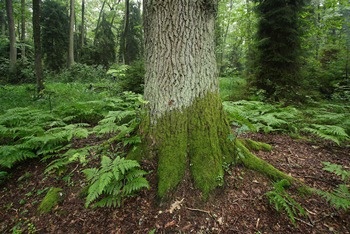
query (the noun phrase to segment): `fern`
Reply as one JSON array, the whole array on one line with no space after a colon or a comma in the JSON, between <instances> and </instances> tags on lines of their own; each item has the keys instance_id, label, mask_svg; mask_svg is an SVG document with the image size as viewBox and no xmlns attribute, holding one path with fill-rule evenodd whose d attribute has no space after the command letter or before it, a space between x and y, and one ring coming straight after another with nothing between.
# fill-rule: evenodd
<instances>
[{"instance_id":1,"label":"fern","mask_svg":"<svg viewBox=\"0 0 350 234\"><path fill-rule=\"evenodd\" d=\"M150 188L147 180L143 176L147 173L140 169L140 165L135 160L127 160L118 156L113 160L106 156L102 156L100 169L94 168L84 169L83 171L89 183L88 190L88 194L86 198L85 206L89 207L91 203L95 202L94 207L103 207L120 206L124 198L134 195L137 192L144 188Z\"/></svg>"},{"instance_id":2,"label":"fern","mask_svg":"<svg viewBox=\"0 0 350 234\"><path fill-rule=\"evenodd\" d=\"M332 205L337 209L349 210L350 208L350 192L348 186L344 184L340 184L338 187L333 190L333 192L327 192L320 190L316 190L316 193L323 197L324 198Z\"/></svg>"},{"instance_id":3,"label":"fern","mask_svg":"<svg viewBox=\"0 0 350 234\"><path fill-rule=\"evenodd\" d=\"M90 147L83 147L85 148L74 149L70 149L63 154L58 158L50 162L47 166L44 172L47 174L51 173L54 171L58 172L59 175L69 164L70 164L74 162L78 162L84 166L86 165L87 161L87 156L89 152Z\"/></svg>"},{"instance_id":4,"label":"fern","mask_svg":"<svg viewBox=\"0 0 350 234\"><path fill-rule=\"evenodd\" d=\"M345 183L349 180L350 176L350 170L346 170L340 165L336 164L332 164L329 162L323 162L324 167L323 170L333 173L336 175L341 177L342 181L346 182Z\"/></svg>"},{"instance_id":5,"label":"fern","mask_svg":"<svg viewBox=\"0 0 350 234\"><path fill-rule=\"evenodd\" d=\"M349 140L349 136L348 135L343 128L335 125L324 125L316 124L312 124L308 127L303 128L304 131L309 132L323 139L332 141L336 143L338 146L343 141Z\"/></svg>"},{"instance_id":6,"label":"fern","mask_svg":"<svg viewBox=\"0 0 350 234\"><path fill-rule=\"evenodd\" d=\"M223 102L224 108L228 113L231 120L232 121L241 125L245 125L249 127L252 131L262 131L266 133L277 131L281 132L290 131L296 132L299 124L300 112L296 109L292 107L287 107L283 108L276 106L271 105L256 101L246 101L242 101L234 102Z\"/></svg>"},{"instance_id":7,"label":"fern","mask_svg":"<svg viewBox=\"0 0 350 234\"><path fill-rule=\"evenodd\" d=\"M300 215L305 217L306 213L306 212L302 206L297 202L286 192L285 187L287 187L291 184L286 180L282 180L273 184L274 188L273 190L266 193L265 194L268 198L270 202L270 204L273 204L275 208L278 212L282 211L286 212L287 215L290 220L294 225L296 224L295 217Z\"/></svg>"},{"instance_id":8,"label":"fern","mask_svg":"<svg viewBox=\"0 0 350 234\"><path fill-rule=\"evenodd\" d=\"M332 164L328 162L323 162L324 166L323 170L333 173L338 176L342 179L343 183L338 185L337 189L336 187L332 192L327 192L320 190L315 190L317 194L318 194L324 198L332 205L336 208L339 209L349 210L350 208L350 195L349 186L348 182L350 177L350 170L346 170L340 165L336 164Z\"/></svg>"}]
</instances>

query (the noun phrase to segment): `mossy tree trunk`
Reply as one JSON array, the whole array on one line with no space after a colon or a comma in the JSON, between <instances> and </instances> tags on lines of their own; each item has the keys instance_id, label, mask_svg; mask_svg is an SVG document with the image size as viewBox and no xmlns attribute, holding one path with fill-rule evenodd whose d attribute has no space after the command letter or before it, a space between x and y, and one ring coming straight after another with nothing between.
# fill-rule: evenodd
<instances>
[{"instance_id":1,"label":"mossy tree trunk","mask_svg":"<svg viewBox=\"0 0 350 234\"><path fill-rule=\"evenodd\" d=\"M150 155L158 158L158 196L163 197L169 191L175 188L181 182L185 175L191 175L195 186L201 190L205 197L212 190L223 182L223 171L222 164L225 157L229 156L228 137L230 129L225 120L221 102L219 95L214 40L214 28L217 0L145 0L144 5L144 14L145 44L146 48L145 59L146 72L144 97L148 101L147 108L148 114L144 119L142 131L144 131L147 151Z\"/></svg>"}]
</instances>

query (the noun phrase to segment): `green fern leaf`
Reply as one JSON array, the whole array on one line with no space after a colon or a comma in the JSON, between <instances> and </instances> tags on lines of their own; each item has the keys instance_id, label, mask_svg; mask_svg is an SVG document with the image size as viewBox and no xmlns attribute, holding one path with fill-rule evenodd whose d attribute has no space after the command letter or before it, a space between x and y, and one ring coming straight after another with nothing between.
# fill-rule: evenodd
<instances>
[{"instance_id":1,"label":"green fern leaf","mask_svg":"<svg viewBox=\"0 0 350 234\"><path fill-rule=\"evenodd\" d=\"M149 189L149 184L147 180L145 178L141 177L136 177L138 178L134 178L126 183L123 189L123 192L125 196L129 196L133 194L133 193L142 189L145 188Z\"/></svg>"},{"instance_id":2,"label":"green fern leaf","mask_svg":"<svg viewBox=\"0 0 350 234\"><path fill-rule=\"evenodd\" d=\"M113 175L113 173L109 171L110 172L103 173L101 174L99 179L98 182L99 186L98 189L98 193L101 194L102 194L106 187L108 186L112 179Z\"/></svg>"}]
</instances>

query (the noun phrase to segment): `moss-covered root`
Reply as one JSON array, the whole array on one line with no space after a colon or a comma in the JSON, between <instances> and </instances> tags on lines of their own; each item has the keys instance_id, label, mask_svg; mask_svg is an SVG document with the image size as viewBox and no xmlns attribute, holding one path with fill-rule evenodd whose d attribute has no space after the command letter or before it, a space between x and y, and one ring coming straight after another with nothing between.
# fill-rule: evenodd
<instances>
[{"instance_id":1,"label":"moss-covered root","mask_svg":"<svg viewBox=\"0 0 350 234\"><path fill-rule=\"evenodd\" d=\"M264 151L268 152L272 150L272 146L266 143L260 142L255 141L250 139L239 139L244 145L246 147L250 150L257 151L261 150Z\"/></svg>"},{"instance_id":2,"label":"moss-covered root","mask_svg":"<svg viewBox=\"0 0 350 234\"><path fill-rule=\"evenodd\" d=\"M244 165L244 166L248 168L259 172L271 178L276 181L284 179L291 183L292 184L297 183L301 183L301 182L277 169L273 166L267 162L259 158L250 152L248 148L245 147L241 140L236 140L235 145L237 150L240 152L241 156L239 159Z\"/></svg>"},{"instance_id":3,"label":"moss-covered root","mask_svg":"<svg viewBox=\"0 0 350 234\"><path fill-rule=\"evenodd\" d=\"M44 213L49 213L60 201L62 197L61 193L62 189L60 188L56 188L52 187L47 193L46 195L40 204L39 208L38 206L38 211L43 214Z\"/></svg>"}]
</instances>

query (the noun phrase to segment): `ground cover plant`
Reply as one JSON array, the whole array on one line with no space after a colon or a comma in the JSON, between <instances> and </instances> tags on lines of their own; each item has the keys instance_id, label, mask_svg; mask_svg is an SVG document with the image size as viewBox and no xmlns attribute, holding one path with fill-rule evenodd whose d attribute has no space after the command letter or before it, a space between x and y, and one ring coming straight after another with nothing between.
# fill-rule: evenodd
<instances>
[{"instance_id":1,"label":"ground cover plant","mask_svg":"<svg viewBox=\"0 0 350 234\"><path fill-rule=\"evenodd\" d=\"M241 167L235 168L227 166L224 186L205 203L193 196L197 191L191 187L189 182L168 200L157 204L156 193L156 162L144 159L138 163L129 159L138 148L141 140L137 133L140 116L140 106L146 104L141 95L128 92L115 95L115 90L96 89L92 90L84 83L52 83L51 89L55 91L39 99L28 98L22 107L4 109L0 118L0 182L3 186L0 192L1 206L0 231L5 233L18 232L28 233L79 232L134 232L138 233L157 232L237 232L241 231L301 233L313 230L324 232L331 230L342 232L349 229L348 206L330 206L314 194L302 196L299 192L273 182L257 173ZM349 164L349 107L339 104L321 104L317 107L304 108L273 105L257 101L223 102L233 129L232 139L250 139L270 145L264 151L253 142L245 142L253 152L278 168L317 189L322 196L333 204L335 195L348 200L348 177L343 177L342 181L324 171L322 162L327 161L343 165L343 169L328 165L328 171L347 176ZM44 213L37 210L54 187L58 192L58 200ZM26 94L20 85L18 92L8 93L18 100ZM331 131L323 131L317 126L327 126ZM334 187L334 181L338 181L339 187ZM18 90L9 85L8 90ZM6 104L11 98L1 100Z\"/></svg>"}]
</instances>

